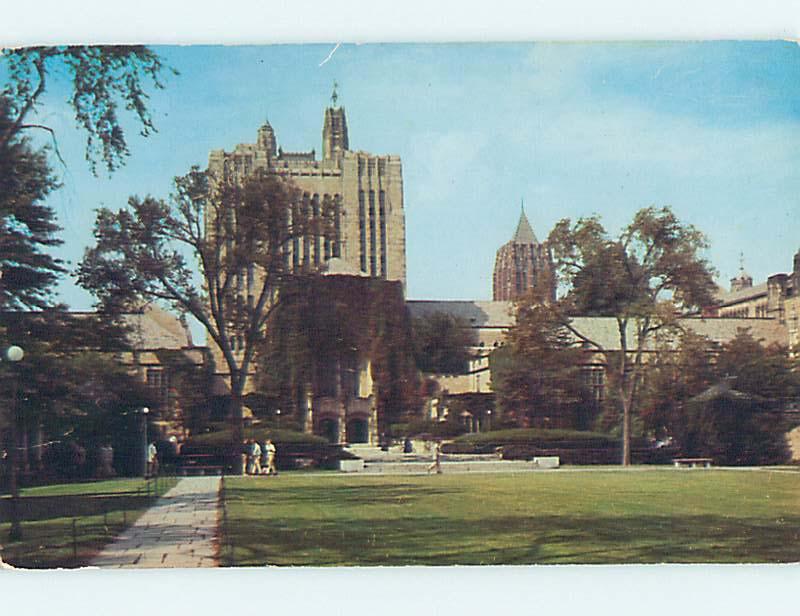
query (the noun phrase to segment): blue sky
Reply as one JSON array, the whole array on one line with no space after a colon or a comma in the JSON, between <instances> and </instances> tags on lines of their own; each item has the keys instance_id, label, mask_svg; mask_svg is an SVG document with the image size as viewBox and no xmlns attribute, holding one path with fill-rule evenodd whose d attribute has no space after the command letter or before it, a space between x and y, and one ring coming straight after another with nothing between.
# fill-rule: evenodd
<instances>
[{"instance_id":1,"label":"blue sky","mask_svg":"<svg viewBox=\"0 0 800 616\"><path fill-rule=\"evenodd\" d=\"M558 219L597 213L614 233L642 206L671 205L682 219L699 227L711 240L709 255L724 285L737 271L742 250L747 271L759 282L771 273L790 270L792 256L800 247L798 220L800 193L800 46L787 42L715 43L343 45L322 65L334 45L156 48L181 75L168 77L166 90L151 93L158 134L143 140L130 130L131 158L114 176L93 177L83 159L85 136L73 126L64 82L54 82L39 112L40 119L55 128L67 167L56 167L64 186L50 198L64 225L62 257L77 263L89 241L96 207L122 207L130 194L167 196L172 177L207 161L208 151L254 140L257 127L268 117L284 150L320 149L322 117L335 78L340 85L340 101L347 109L351 148L402 156L407 227L408 293L409 298L490 299L495 250L512 237L522 198L537 236L543 240ZM90 307L92 299L67 280L61 287L63 299L78 310Z\"/></svg>"}]
</instances>

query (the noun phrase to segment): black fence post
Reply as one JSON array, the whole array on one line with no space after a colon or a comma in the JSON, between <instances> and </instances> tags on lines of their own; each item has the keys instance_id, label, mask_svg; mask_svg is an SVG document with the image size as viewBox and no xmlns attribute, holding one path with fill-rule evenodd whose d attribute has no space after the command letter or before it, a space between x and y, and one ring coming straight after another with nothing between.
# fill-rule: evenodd
<instances>
[{"instance_id":1,"label":"black fence post","mask_svg":"<svg viewBox=\"0 0 800 616\"><path fill-rule=\"evenodd\" d=\"M77 520L73 516L72 521L73 557L77 561Z\"/></svg>"}]
</instances>

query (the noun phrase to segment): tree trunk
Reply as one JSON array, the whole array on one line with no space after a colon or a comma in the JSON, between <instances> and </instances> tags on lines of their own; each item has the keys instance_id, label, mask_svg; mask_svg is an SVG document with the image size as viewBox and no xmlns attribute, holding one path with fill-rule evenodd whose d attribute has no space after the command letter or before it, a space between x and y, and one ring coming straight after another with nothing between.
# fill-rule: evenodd
<instances>
[{"instance_id":1,"label":"tree trunk","mask_svg":"<svg viewBox=\"0 0 800 616\"><path fill-rule=\"evenodd\" d=\"M245 466L242 455L244 450L243 409L243 397L242 393L244 386L244 382L240 374L232 374L231 383L230 415L231 427L231 455L233 458L232 469L233 475L244 475L245 471Z\"/></svg>"},{"instance_id":2,"label":"tree trunk","mask_svg":"<svg viewBox=\"0 0 800 616\"><path fill-rule=\"evenodd\" d=\"M630 453L632 390L629 383L630 379L628 368L627 343L627 319L618 319L618 327L620 339L620 352L621 354L619 367L620 373L619 378L621 399L623 407L622 461L621 462L624 467L630 466L631 462L631 458Z\"/></svg>"},{"instance_id":3,"label":"tree trunk","mask_svg":"<svg viewBox=\"0 0 800 616\"><path fill-rule=\"evenodd\" d=\"M631 409L632 401L627 391L624 391L628 388L624 385L623 389L623 446L622 465L626 467L631 465Z\"/></svg>"}]
</instances>

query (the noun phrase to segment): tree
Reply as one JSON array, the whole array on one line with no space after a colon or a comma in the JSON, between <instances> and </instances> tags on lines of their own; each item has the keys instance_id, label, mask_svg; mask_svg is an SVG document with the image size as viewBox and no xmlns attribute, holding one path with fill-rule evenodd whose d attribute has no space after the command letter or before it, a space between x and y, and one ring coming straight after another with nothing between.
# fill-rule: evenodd
<instances>
[{"instance_id":1,"label":"tree","mask_svg":"<svg viewBox=\"0 0 800 616\"><path fill-rule=\"evenodd\" d=\"M684 455L713 457L718 464L766 464L784 461L786 456L786 434L788 427L781 411L800 395L800 378L787 349L776 345L764 346L745 329L740 329L735 338L721 345L691 332L683 332L678 348L661 350L653 366L648 366L648 374L642 398L642 415L646 426L661 436L673 436Z\"/></svg>"},{"instance_id":2,"label":"tree","mask_svg":"<svg viewBox=\"0 0 800 616\"><path fill-rule=\"evenodd\" d=\"M43 201L58 185L48 166L45 152L33 150L28 140L17 136L0 142L0 310L40 309L50 304L52 297L52 288L64 270L60 261L45 251L62 243L56 234L61 230L55 222L55 212ZM0 96L0 125L10 119L8 101Z\"/></svg>"},{"instance_id":3,"label":"tree","mask_svg":"<svg viewBox=\"0 0 800 616\"><path fill-rule=\"evenodd\" d=\"M157 90L163 87L161 76L165 68L157 54L143 46L101 46L67 45L68 46L30 47L3 50L3 57L8 68L9 79L1 94L8 104L8 114L0 118L0 148L19 137L21 132L28 129L42 129L54 136L52 128L30 121L31 116L46 90L49 80L53 73L67 72L72 86L70 103L75 113L76 123L87 132L86 159L94 173L99 158L110 173L122 165L129 152L119 113L120 105L135 115L141 126L141 134L146 137L156 130L147 103L148 96L144 84L148 78Z\"/></svg>"},{"instance_id":4,"label":"tree","mask_svg":"<svg viewBox=\"0 0 800 616\"><path fill-rule=\"evenodd\" d=\"M645 349L656 333L670 327L675 328L677 311L710 305L714 288L713 269L700 253L708 246L704 235L691 225L681 223L670 209L649 207L639 211L617 239L610 238L597 217L579 219L575 224L565 218L555 226L548 239L554 258L555 269L566 294L560 303L562 322L578 338L602 352L606 349L571 326L569 315L607 316L616 319L619 338L619 349L615 381L623 412L623 465L630 465L631 419L637 409L637 390L641 382Z\"/></svg>"},{"instance_id":5,"label":"tree","mask_svg":"<svg viewBox=\"0 0 800 616\"><path fill-rule=\"evenodd\" d=\"M471 357L469 348L473 343L473 337L466 322L452 315L441 312L436 312L413 319L412 325L414 352L418 368L423 372L446 374L465 374L468 369L468 363Z\"/></svg>"},{"instance_id":6,"label":"tree","mask_svg":"<svg viewBox=\"0 0 800 616\"><path fill-rule=\"evenodd\" d=\"M545 417L562 416L587 404L588 392L581 379L581 368L585 358L582 350L575 345L574 335L561 323L558 311L548 304L541 302L542 298L531 295L518 302L516 310L516 324L508 331L506 344L494 351L491 358L493 379L493 386L504 421L512 419L519 425L527 425ZM584 420L575 423L585 424Z\"/></svg>"},{"instance_id":7,"label":"tree","mask_svg":"<svg viewBox=\"0 0 800 616\"><path fill-rule=\"evenodd\" d=\"M332 212L322 211L318 217L300 206L303 195L293 183L276 175L260 171L242 181L226 178L210 178L206 173L194 167L190 173L175 180L175 191L169 200L130 197L127 208L115 211L99 209L95 225L96 245L87 250L78 270L78 283L97 296L100 309L117 313L144 300L165 302L181 313L189 313L199 321L222 356L227 368L231 399L232 435L236 443L241 443L242 425L242 396L257 351L263 341L265 325L279 302L281 288L292 275L290 253L294 240L305 236L330 235ZM199 264L200 285L195 282L195 271L187 261L187 254Z\"/></svg>"}]
</instances>

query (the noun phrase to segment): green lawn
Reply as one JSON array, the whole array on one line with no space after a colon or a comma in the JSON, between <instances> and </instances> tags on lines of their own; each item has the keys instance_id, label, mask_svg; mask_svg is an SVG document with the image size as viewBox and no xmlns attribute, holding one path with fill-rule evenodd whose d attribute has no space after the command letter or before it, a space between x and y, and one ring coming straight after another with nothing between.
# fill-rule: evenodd
<instances>
[{"instance_id":1,"label":"green lawn","mask_svg":"<svg viewBox=\"0 0 800 616\"><path fill-rule=\"evenodd\" d=\"M800 472L661 469L629 472L612 471L386 477L285 475L274 478L238 478L226 480L227 524L223 554L227 565L410 565L710 562L777 562L800 561Z\"/></svg>"},{"instance_id":2,"label":"green lawn","mask_svg":"<svg viewBox=\"0 0 800 616\"><path fill-rule=\"evenodd\" d=\"M15 566L33 568L72 567L84 565L106 544L141 515L154 500L154 481L150 485L150 497L145 493L145 480L133 478L81 483L62 484L25 489L21 491L20 510L23 514L23 541L9 542L8 537L10 526L8 519L9 497L0 497L0 542L3 560ZM159 482L159 494L175 485L175 478L162 478ZM75 523L75 536L77 540L73 543L73 519Z\"/></svg>"}]
</instances>

